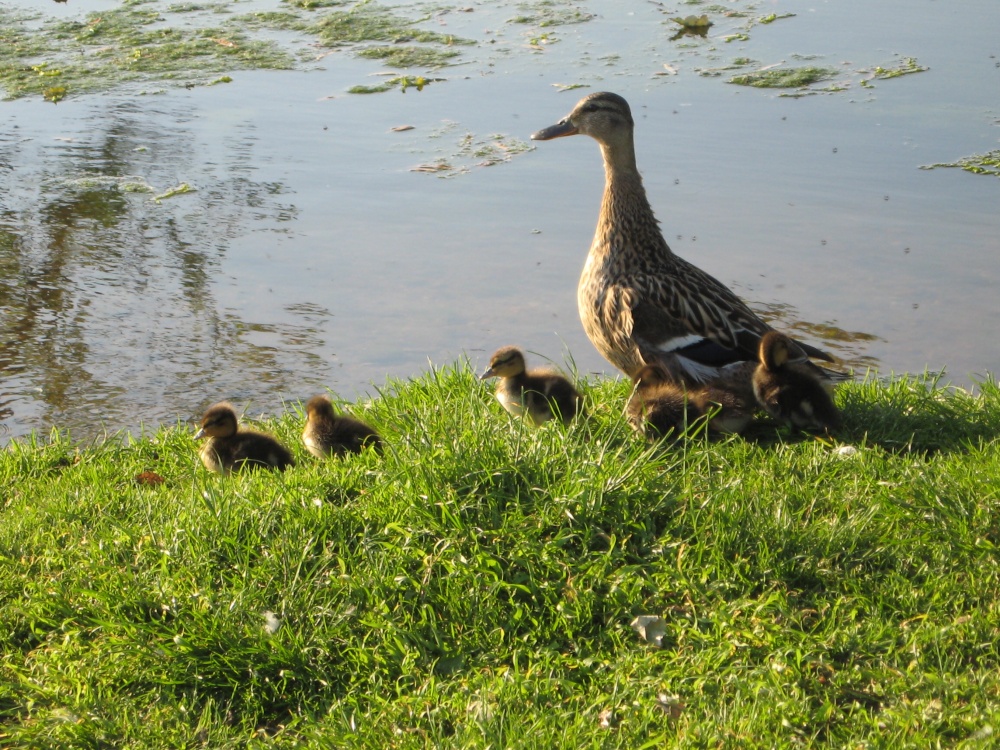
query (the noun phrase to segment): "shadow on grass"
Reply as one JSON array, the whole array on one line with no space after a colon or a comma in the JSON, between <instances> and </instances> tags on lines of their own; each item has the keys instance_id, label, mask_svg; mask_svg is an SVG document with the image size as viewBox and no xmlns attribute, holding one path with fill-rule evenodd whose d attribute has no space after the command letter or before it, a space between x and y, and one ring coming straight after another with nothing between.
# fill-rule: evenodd
<instances>
[{"instance_id":1,"label":"shadow on grass","mask_svg":"<svg viewBox=\"0 0 1000 750\"><path fill-rule=\"evenodd\" d=\"M841 390L837 399L843 413L844 425L840 438L876 446L895 453L931 454L963 451L980 442L993 440L1000 436L1000 386L990 377L977 384L977 393L941 384L941 375L926 374L922 376L896 378L889 381L871 379Z\"/></svg>"}]
</instances>

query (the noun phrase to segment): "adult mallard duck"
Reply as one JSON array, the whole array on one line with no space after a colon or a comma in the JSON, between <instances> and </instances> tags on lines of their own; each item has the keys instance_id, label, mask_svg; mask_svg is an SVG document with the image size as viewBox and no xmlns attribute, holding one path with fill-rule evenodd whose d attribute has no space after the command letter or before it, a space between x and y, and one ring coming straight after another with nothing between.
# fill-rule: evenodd
<instances>
[{"instance_id":1,"label":"adult mallard duck","mask_svg":"<svg viewBox=\"0 0 1000 750\"><path fill-rule=\"evenodd\" d=\"M770 331L761 338L759 353L760 363L753 374L752 383L755 397L763 409L774 418L800 430L833 431L841 425L841 417L827 389L820 383L811 369L801 362L793 362L789 359L792 343L788 337L776 331Z\"/></svg>"},{"instance_id":2,"label":"adult mallard duck","mask_svg":"<svg viewBox=\"0 0 1000 750\"><path fill-rule=\"evenodd\" d=\"M256 431L239 429L236 413L230 403L220 402L209 408L201 418L200 429L195 435L196 439L209 438L200 451L201 460L207 469L221 474L263 468L283 470L294 463L291 453L273 437Z\"/></svg>"},{"instance_id":3,"label":"adult mallard duck","mask_svg":"<svg viewBox=\"0 0 1000 750\"><path fill-rule=\"evenodd\" d=\"M350 416L335 414L330 399L322 395L318 395L309 400L306 406L307 421L301 437L309 452L320 458L336 455L342 457L349 453L360 453L365 447L371 447L378 451L382 450L382 440L376 430L365 423Z\"/></svg>"},{"instance_id":4,"label":"adult mallard duck","mask_svg":"<svg viewBox=\"0 0 1000 750\"><path fill-rule=\"evenodd\" d=\"M771 328L722 283L673 253L664 239L647 198L636 163L633 134L634 122L627 101L618 95L602 91L583 98L565 119L530 136L537 141L579 134L589 135L599 143L603 155L606 182L596 231L578 288L579 313L588 337L603 356L625 374L634 377L644 365L660 362L674 380L697 385L716 377L721 369L735 363L757 360L759 341ZM831 356L811 346L790 341L789 362L806 363L813 357L833 362ZM809 363L820 379L831 380L836 374Z\"/></svg>"},{"instance_id":5,"label":"adult mallard duck","mask_svg":"<svg viewBox=\"0 0 1000 750\"><path fill-rule=\"evenodd\" d=\"M644 365L635 376L633 392L626 407L626 417L635 430L652 439L658 439L673 431L678 434L698 420L708 417L708 427L713 431L723 433L741 432L750 424L757 407L750 381L753 366L749 363L729 370L724 378L718 377L704 385L686 387L676 382L661 364Z\"/></svg>"},{"instance_id":6,"label":"adult mallard duck","mask_svg":"<svg viewBox=\"0 0 1000 750\"><path fill-rule=\"evenodd\" d=\"M551 370L527 370L523 352L515 346L506 346L496 351L491 357L489 367L480 379L499 378L496 388L496 397L506 410L514 416L524 416L536 426L554 417L568 424L581 410L582 398L578 391L563 375Z\"/></svg>"}]
</instances>

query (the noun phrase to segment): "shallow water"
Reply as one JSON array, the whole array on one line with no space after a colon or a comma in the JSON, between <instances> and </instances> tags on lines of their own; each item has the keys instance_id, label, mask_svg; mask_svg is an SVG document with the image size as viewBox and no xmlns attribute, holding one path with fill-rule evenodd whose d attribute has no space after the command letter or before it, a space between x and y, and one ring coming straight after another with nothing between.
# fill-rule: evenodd
<instances>
[{"instance_id":1,"label":"shallow water","mask_svg":"<svg viewBox=\"0 0 1000 750\"><path fill-rule=\"evenodd\" d=\"M691 10L636 2L580 2L594 20L547 30L560 40L537 51L526 43L538 30L507 22L515 6L475 5L470 13L438 13L423 25L477 39L460 64L434 74L449 80L418 90L361 96L344 93L383 68L340 50L321 59L321 70L233 72L233 83L139 96L136 88L49 103L36 99L3 102L0 131L0 334L0 441L57 425L79 439L193 418L210 402L226 397L254 413L277 411L328 387L349 400L384 384L387 376L406 377L465 356L481 368L492 349L513 342L561 364L567 351L583 373L611 371L584 337L576 312L575 286L594 227L603 179L599 151L586 137L546 142L497 166L478 167L462 141L489 143L492 133L520 139L562 117L587 90L614 90L629 99L636 117L638 158L652 202L672 248L730 285L757 309L863 369L874 364L884 374L947 368L950 381L965 385L1000 366L992 330L1000 263L1000 179L949 169L918 169L999 147L1000 7L992 0L963 3L961 9L933 0L871 4L842 0L812 4L759 2L754 14L794 12L797 16L752 29L746 42L719 41L738 21L721 21L706 40L669 40L675 28L666 18ZM849 90L798 98L779 97L780 91L737 87L696 70L724 65L739 55L770 63L842 67ZM931 70L861 87L856 70L890 66L911 55ZM128 177L162 191L187 182L195 191L160 200L107 187L107 179ZM448 179L412 169L439 159L469 170ZM62 15L109 4L44 4ZM553 84L577 84L590 87L561 93ZM797 62L793 54L824 56L817 61Z\"/></svg>"}]
</instances>

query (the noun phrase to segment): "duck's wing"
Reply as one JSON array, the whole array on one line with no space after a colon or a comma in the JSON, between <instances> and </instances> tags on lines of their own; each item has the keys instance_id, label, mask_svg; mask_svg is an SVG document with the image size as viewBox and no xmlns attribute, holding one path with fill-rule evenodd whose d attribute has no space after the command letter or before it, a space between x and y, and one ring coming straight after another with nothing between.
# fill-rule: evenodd
<instances>
[{"instance_id":1,"label":"duck's wing","mask_svg":"<svg viewBox=\"0 0 1000 750\"><path fill-rule=\"evenodd\" d=\"M684 356L706 364L724 364L735 361L757 359L760 338L772 329L726 286L700 269L674 256L671 263L646 274L633 277L629 285L631 294L632 334L639 346L667 353L678 353L684 349ZM831 355L811 346L794 341L790 361L805 361L811 357L833 362Z\"/></svg>"}]
</instances>

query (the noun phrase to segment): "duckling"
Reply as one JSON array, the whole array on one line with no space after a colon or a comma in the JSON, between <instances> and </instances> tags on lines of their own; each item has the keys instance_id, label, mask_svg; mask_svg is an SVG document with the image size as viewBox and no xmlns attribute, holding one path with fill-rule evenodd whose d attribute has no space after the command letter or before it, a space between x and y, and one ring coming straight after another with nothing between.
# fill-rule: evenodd
<instances>
[{"instance_id":1,"label":"duckling","mask_svg":"<svg viewBox=\"0 0 1000 750\"><path fill-rule=\"evenodd\" d=\"M828 390L812 371L802 363L790 360L791 342L787 335L772 330L762 337L759 349L759 363L752 378L754 395L764 410L774 418L784 422L797 429L829 432L840 427L841 417Z\"/></svg>"},{"instance_id":2,"label":"duckling","mask_svg":"<svg viewBox=\"0 0 1000 750\"><path fill-rule=\"evenodd\" d=\"M606 180L596 232L578 286L578 308L585 332L598 351L614 366L632 378L646 365L660 362L674 380L695 386L709 382L733 363L756 362L759 340L771 328L721 282L673 253L665 241L647 197L637 165L634 146L634 122L627 100L611 92L597 92L584 97L562 121L532 134L532 140L546 140L578 134L590 135L601 146ZM808 362L811 357L833 362L831 355L804 343L789 341L789 363L803 364L825 381L842 376Z\"/></svg>"},{"instance_id":3,"label":"duckling","mask_svg":"<svg viewBox=\"0 0 1000 750\"><path fill-rule=\"evenodd\" d=\"M496 397L506 410L514 416L524 416L535 426L557 416L566 425L582 410L582 397L575 387L562 375L552 370L537 370L527 371L523 352L515 346L506 346L499 349L492 355L489 367L479 379L500 378L496 387Z\"/></svg>"},{"instance_id":4,"label":"duckling","mask_svg":"<svg viewBox=\"0 0 1000 750\"><path fill-rule=\"evenodd\" d=\"M365 448L370 446L381 453L382 447L382 439L375 429L363 422L348 415L335 415L330 399L322 395L317 395L308 401L306 407L307 421L302 435L302 439L308 451L317 457L322 458L334 455L342 457L349 453L359 453Z\"/></svg>"},{"instance_id":5,"label":"duckling","mask_svg":"<svg viewBox=\"0 0 1000 750\"><path fill-rule=\"evenodd\" d=\"M752 369L746 366L730 370L726 378L717 378L706 385L691 387L678 383L662 365L658 363L642 367L635 376L633 393L626 407L627 418L634 429L652 439L658 439L672 430L679 433L698 420L709 415L708 427L715 433L740 433L751 423L756 407L750 383Z\"/></svg>"},{"instance_id":6,"label":"duckling","mask_svg":"<svg viewBox=\"0 0 1000 750\"><path fill-rule=\"evenodd\" d=\"M200 451L201 460L208 470L224 474L231 472L263 468L283 470L294 463L291 453L271 436L256 431L239 429L236 413L230 403L220 402L209 408L202 417L199 430L194 438L209 438Z\"/></svg>"}]
</instances>

